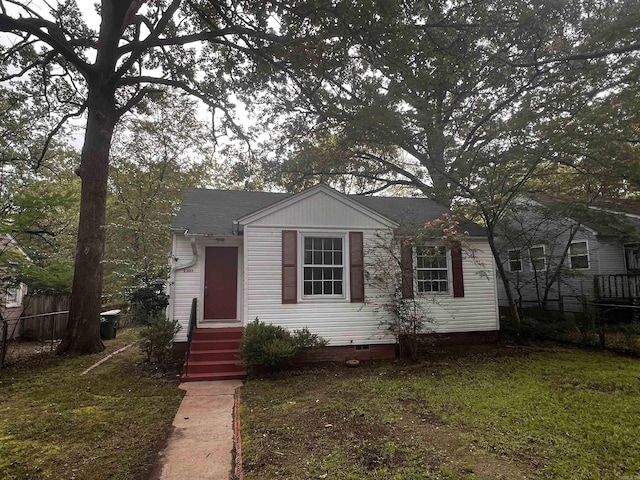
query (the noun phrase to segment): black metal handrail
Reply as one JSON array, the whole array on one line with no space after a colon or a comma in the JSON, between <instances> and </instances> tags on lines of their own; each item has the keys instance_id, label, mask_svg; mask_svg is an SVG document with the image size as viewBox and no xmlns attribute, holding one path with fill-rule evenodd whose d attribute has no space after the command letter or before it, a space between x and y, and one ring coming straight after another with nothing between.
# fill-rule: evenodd
<instances>
[{"instance_id":1,"label":"black metal handrail","mask_svg":"<svg viewBox=\"0 0 640 480\"><path fill-rule=\"evenodd\" d=\"M640 297L640 274L613 274L609 275L598 275L594 277L594 294L596 299L606 298L613 299L631 299Z\"/></svg>"},{"instance_id":2,"label":"black metal handrail","mask_svg":"<svg viewBox=\"0 0 640 480\"><path fill-rule=\"evenodd\" d=\"M193 298L192 303L190 314L189 322L189 326L187 335L187 348L185 366L185 376L187 376L188 372L190 356L193 333L196 327L197 311L197 298Z\"/></svg>"}]
</instances>

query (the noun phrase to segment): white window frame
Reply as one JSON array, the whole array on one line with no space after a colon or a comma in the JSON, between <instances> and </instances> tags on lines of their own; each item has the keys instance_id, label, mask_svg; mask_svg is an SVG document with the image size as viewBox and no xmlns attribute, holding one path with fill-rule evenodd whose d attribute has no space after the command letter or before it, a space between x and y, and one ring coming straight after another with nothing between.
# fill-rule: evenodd
<instances>
[{"instance_id":1,"label":"white window frame","mask_svg":"<svg viewBox=\"0 0 640 480\"><path fill-rule=\"evenodd\" d=\"M543 272L547 270L546 246L543 243L538 245L534 245L529 248L529 260L530 266L532 271L537 272ZM542 257L533 257L531 250L536 248L542 248ZM543 269L538 269L534 268L534 260L543 260Z\"/></svg>"},{"instance_id":2,"label":"white window frame","mask_svg":"<svg viewBox=\"0 0 640 480\"><path fill-rule=\"evenodd\" d=\"M431 244L417 245L413 249L413 260L414 282L414 293L421 296L442 295L452 295L452 280L451 257L450 249L443 245ZM446 282L446 291L420 291L420 281L418 277L419 270L430 271L446 271L447 275ZM424 249L426 248L439 248L444 249L445 252L446 268L418 268L418 249ZM445 283L441 280L435 280L436 282ZM425 280L422 282L428 282L434 280Z\"/></svg>"},{"instance_id":3,"label":"white window frame","mask_svg":"<svg viewBox=\"0 0 640 480\"><path fill-rule=\"evenodd\" d=\"M572 241L569 247L568 253L570 268L576 270L586 270L590 269L590 252L588 242L587 240L576 240ZM577 255L572 255L571 249L574 244L580 244L581 243L585 244L586 253ZM573 264L573 257L582 257L586 255L587 263L587 267L575 267Z\"/></svg>"},{"instance_id":4,"label":"white window frame","mask_svg":"<svg viewBox=\"0 0 640 480\"><path fill-rule=\"evenodd\" d=\"M349 301L350 297L350 271L349 245L348 238L348 232L338 231L300 231L298 237L298 299L302 302L316 301L325 302L340 302ZM337 238L342 240L342 294L304 294L304 275L305 267L323 267L316 265L305 265L304 258L304 248L305 238ZM338 268L334 266L327 266L327 268Z\"/></svg>"},{"instance_id":5,"label":"white window frame","mask_svg":"<svg viewBox=\"0 0 640 480\"><path fill-rule=\"evenodd\" d=\"M524 269L523 257L522 253L522 249L509 249L507 253L507 262L509 269L510 272L522 272ZM514 261L518 261L520 265L520 269L516 269L512 268L512 262L516 262ZM518 256L517 259L513 260L512 261L511 254L513 252L517 252Z\"/></svg>"},{"instance_id":6,"label":"white window frame","mask_svg":"<svg viewBox=\"0 0 640 480\"><path fill-rule=\"evenodd\" d=\"M5 295L5 304L6 308L14 308L22 306L24 293L23 284L21 284L15 287L7 287Z\"/></svg>"}]
</instances>

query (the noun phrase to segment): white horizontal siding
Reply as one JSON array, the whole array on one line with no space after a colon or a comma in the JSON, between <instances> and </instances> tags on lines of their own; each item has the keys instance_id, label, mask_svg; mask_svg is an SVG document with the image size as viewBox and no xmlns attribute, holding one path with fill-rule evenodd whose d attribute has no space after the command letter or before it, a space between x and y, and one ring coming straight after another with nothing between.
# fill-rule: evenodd
<instances>
[{"instance_id":1,"label":"white horizontal siding","mask_svg":"<svg viewBox=\"0 0 640 480\"><path fill-rule=\"evenodd\" d=\"M195 265L186 270L177 270L174 277L172 311L170 314L170 318L177 320L181 327L174 340L178 342L183 342L187 341L187 337L192 300L199 297L202 262L199 254L199 258ZM174 236L174 250L172 254L174 260L174 264L183 264L192 259L193 255L189 239L185 238L181 233Z\"/></svg>"},{"instance_id":2,"label":"white horizontal siding","mask_svg":"<svg viewBox=\"0 0 640 480\"><path fill-rule=\"evenodd\" d=\"M370 228L378 228L382 226L380 222L371 216L367 215L350 205L333 197L324 192L321 191L252 222L250 226L295 226L294 228L329 226L354 230Z\"/></svg>"},{"instance_id":3,"label":"white horizontal siding","mask_svg":"<svg viewBox=\"0 0 640 480\"><path fill-rule=\"evenodd\" d=\"M388 343L395 340L381 325L388 314L381 306L386 294L370 284L365 285L366 303L359 303L319 301L300 302L296 304L281 304L281 269L282 233L280 228L256 227L252 225L245 228L247 315L245 321L252 321L257 317L263 322L276 324L291 330L306 327L330 341L330 345L337 345ZM486 254L486 242L473 242L477 250L477 265L466 258L463 268L466 297L437 296L435 302L423 299L434 318L437 332L458 332L494 330L498 329L494 266L490 255ZM365 252L372 252L380 240L375 230L364 230ZM365 261L368 270L372 270L372 255L367 253ZM479 271L485 271L483 276L479 275Z\"/></svg>"},{"instance_id":4,"label":"white horizontal siding","mask_svg":"<svg viewBox=\"0 0 640 480\"><path fill-rule=\"evenodd\" d=\"M477 331L490 331L499 329L495 280L495 267L492 254L486 241L482 240L474 240L468 242L470 250L474 252L473 258L463 250L463 271L464 297L455 298L451 295L426 295L420 293L417 297L434 323L430 326L436 333L470 332Z\"/></svg>"}]
</instances>

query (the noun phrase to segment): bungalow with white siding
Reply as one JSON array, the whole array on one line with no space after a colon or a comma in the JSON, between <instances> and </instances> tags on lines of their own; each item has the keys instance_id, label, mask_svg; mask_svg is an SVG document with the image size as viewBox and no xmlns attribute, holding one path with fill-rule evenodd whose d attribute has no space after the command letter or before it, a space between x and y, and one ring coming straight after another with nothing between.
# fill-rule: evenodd
<instances>
[{"instance_id":1,"label":"bungalow with white siding","mask_svg":"<svg viewBox=\"0 0 640 480\"><path fill-rule=\"evenodd\" d=\"M187 352L191 317L194 328L184 380L230 378L244 374L235 357L243 326L256 319L294 330L306 327L330 342L316 358L333 360L390 358L395 355L396 338L383 326L386 312L381 306L388 301L388 292L369 280L378 268L384 242L406 225L420 226L447 213L447 209L428 199L344 195L324 185L319 185L297 194L199 189L190 190L172 224L173 240L171 260L169 319L176 319L181 326L174 343L176 351ZM415 247L402 251L403 269L411 262L402 282L402 294L423 303L429 314L431 332L477 339L493 336L499 328L495 269L483 227L469 223L468 251L432 243L439 256L427 262L417 259L425 249Z\"/></svg>"}]
</instances>

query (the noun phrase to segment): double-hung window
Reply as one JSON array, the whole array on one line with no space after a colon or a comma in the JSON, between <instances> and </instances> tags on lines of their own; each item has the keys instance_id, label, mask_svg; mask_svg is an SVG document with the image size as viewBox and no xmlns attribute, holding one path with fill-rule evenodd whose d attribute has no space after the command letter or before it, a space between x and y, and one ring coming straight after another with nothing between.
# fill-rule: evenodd
<instances>
[{"instance_id":1,"label":"double-hung window","mask_svg":"<svg viewBox=\"0 0 640 480\"><path fill-rule=\"evenodd\" d=\"M418 246L416 249L416 276L417 290L419 293L444 292L448 292L449 288L449 271L447 259L447 249L443 246Z\"/></svg>"},{"instance_id":2,"label":"double-hung window","mask_svg":"<svg viewBox=\"0 0 640 480\"><path fill-rule=\"evenodd\" d=\"M344 236L333 237L329 236L310 236L304 235L302 239L303 249L303 274L302 287L303 297L334 297L345 298L344 275Z\"/></svg>"},{"instance_id":3,"label":"double-hung window","mask_svg":"<svg viewBox=\"0 0 640 480\"><path fill-rule=\"evenodd\" d=\"M532 246L529 251L531 266L534 271L546 271L546 264L545 245L540 245L538 246Z\"/></svg>"},{"instance_id":4,"label":"double-hung window","mask_svg":"<svg viewBox=\"0 0 640 480\"><path fill-rule=\"evenodd\" d=\"M512 272L518 272L523 270L522 265L522 253L520 249L513 249L508 251L509 265L509 270Z\"/></svg>"},{"instance_id":5,"label":"double-hung window","mask_svg":"<svg viewBox=\"0 0 640 480\"><path fill-rule=\"evenodd\" d=\"M16 287L12 287L7 289L5 297L5 307L18 307L22 305L23 295L22 286L18 286Z\"/></svg>"},{"instance_id":6,"label":"double-hung window","mask_svg":"<svg viewBox=\"0 0 640 480\"><path fill-rule=\"evenodd\" d=\"M569 249L570 265L572 269L589 269L589 255L587 243L586 241L576 241L571 243Z\"/></svg>"}]
</instances>

